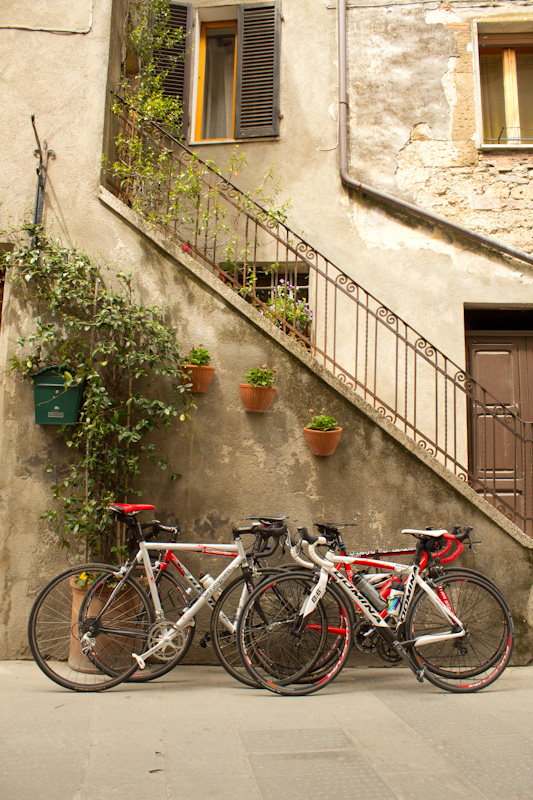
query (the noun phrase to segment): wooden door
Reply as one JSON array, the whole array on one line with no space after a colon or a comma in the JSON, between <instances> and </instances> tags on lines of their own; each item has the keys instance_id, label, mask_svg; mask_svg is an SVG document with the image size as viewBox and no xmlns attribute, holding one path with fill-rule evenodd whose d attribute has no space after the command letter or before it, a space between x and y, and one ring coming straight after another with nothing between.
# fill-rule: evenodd
<instances>
[{"instance_id":1,"label":"wooden door","mask_svg":"<svg viewBox=\"0 0 533 800\"><path fill-rule=\"evenodd\" d=\"M498 497L497 500L487 496L509 517L517 516L516 522L530 533L533 520L531 460L531 425L533 418L533 332L476 332L467 333L467 363L469 372L482 389L476 389L470 411L469 428L469 468L475 487L478 480ZM508 410L521 419L509 415Z\"/></svg>"}]
</instances>

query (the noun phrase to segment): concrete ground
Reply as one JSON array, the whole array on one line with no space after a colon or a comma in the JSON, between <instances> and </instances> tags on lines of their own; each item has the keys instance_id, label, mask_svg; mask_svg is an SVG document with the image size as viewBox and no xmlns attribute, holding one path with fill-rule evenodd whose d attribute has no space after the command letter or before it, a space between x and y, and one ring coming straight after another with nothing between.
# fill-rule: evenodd
<instances>
[{"instance_id":1,"label":"concrete ground","mask_svg":"<svg viewBox=\"0 0 533 800\"><path fill-rule=\"evenodd\" d=\"M533 797L533 667L509 668L495 684L474 695L453 695L417 681L408 670L395 668L347 669L325 690L309 697L286 698L239 685L219 667L181 666L161 680L142 685L123 685L99 694L78 694L60 688L43 675L33 662L0 662L1 733L0 738L0 797L4 800L302 800L502 800L525 800Z\"/></svg>"}]
</instances>

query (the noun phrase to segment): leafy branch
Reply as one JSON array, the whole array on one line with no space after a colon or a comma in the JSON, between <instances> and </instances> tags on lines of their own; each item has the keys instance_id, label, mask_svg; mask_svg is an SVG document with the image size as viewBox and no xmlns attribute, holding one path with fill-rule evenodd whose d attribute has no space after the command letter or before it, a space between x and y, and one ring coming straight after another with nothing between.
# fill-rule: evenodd
<instances>
[{"instance_id":1,"label":"leafy branch","mask_svg":"<svg viewBox=\"0 0 533 800\"><path fill-rule=\"evenodd\" d=\"M2 255L1 260L12 272L14 284L37 313L33 332L18 341L20 352L11 358L12 367L27 378L46 366L59 365L64 368L65 389L78 384L83 386L83 400L78 424L60 428L66 445L75 453L74 461L61 469L48 468L57 477L52 489L55 505L42 516L55 527L60 544L95 560L108 561L121 555L125 544L113 526L107 507L109 502L124 502L147 461L163 469L169 466L150 437L155 431L168 428L174 421L185 422L193 405L180 375L181 352L173 328L165 322L163 310L155 305L142 305L134 296L131 277L123 273L105 273L83 253L44 236L41 230L27 226L33 243Z\"/></svg>"}]
</instances>

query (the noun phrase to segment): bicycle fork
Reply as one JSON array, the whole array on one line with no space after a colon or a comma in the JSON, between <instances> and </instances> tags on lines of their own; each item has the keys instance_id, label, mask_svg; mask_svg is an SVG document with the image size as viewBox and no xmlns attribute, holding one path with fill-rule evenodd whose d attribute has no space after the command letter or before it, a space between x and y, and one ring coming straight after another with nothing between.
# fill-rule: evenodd
<instances>
[{"instance_id":1,"label":"bicycle fork","mask_svg":"<svg viewBox=\"0 0 533 800\"><path fill-rule=\"evenodd\" d=\"M420 668L419 662L404 648L411 646L417 648L436 643L464 638L468 633L455 613L448 597L442 587L436 586L435 590L425 582L418 580L419 585L439 612L452 626L452 630L447 632L423 635L410 640L398 641L392 644L394 648L402 657L411 668L420 682L422 680L427 667Z\"/></svg>"},{"instance_id":2,"label":"bicycle fork","mask_svg":"<svg viewBox=\"0 0 533 800\"><path fill-rule=\"evenodd\" d=\"M320 599L324 594L329 579L329 575L325 571L321 571L320 577L311 594L306 597L302 607L298 615L296 624L293 630L293 635L297 638L301 638L307 626L307 619L315 610Z\"/></svg>"}]
</instances>

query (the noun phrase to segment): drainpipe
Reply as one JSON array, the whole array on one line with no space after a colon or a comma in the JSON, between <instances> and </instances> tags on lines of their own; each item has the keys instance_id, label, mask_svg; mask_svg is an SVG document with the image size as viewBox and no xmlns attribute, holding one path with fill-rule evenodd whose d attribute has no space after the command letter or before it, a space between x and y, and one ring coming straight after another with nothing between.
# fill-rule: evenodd
<instances>
[{"instance_id":1,"label":"drainpipe","mask_svg":"<svg viewBox=\"0 0 533 800\"><path fill-rule=\"evenodd\" d=\"M348 188L356 191L362 195L367 196L409 215L414 216L499 252L533 265L533 256L491 237L483 235L421 207L369 186L350 177L348 166L347 93L346 80L347 71L346 58L346 0L337 0L338 16L338 49L339 71L339 139L340 175L342 183Z\"/></svg>"}]
</instances>

